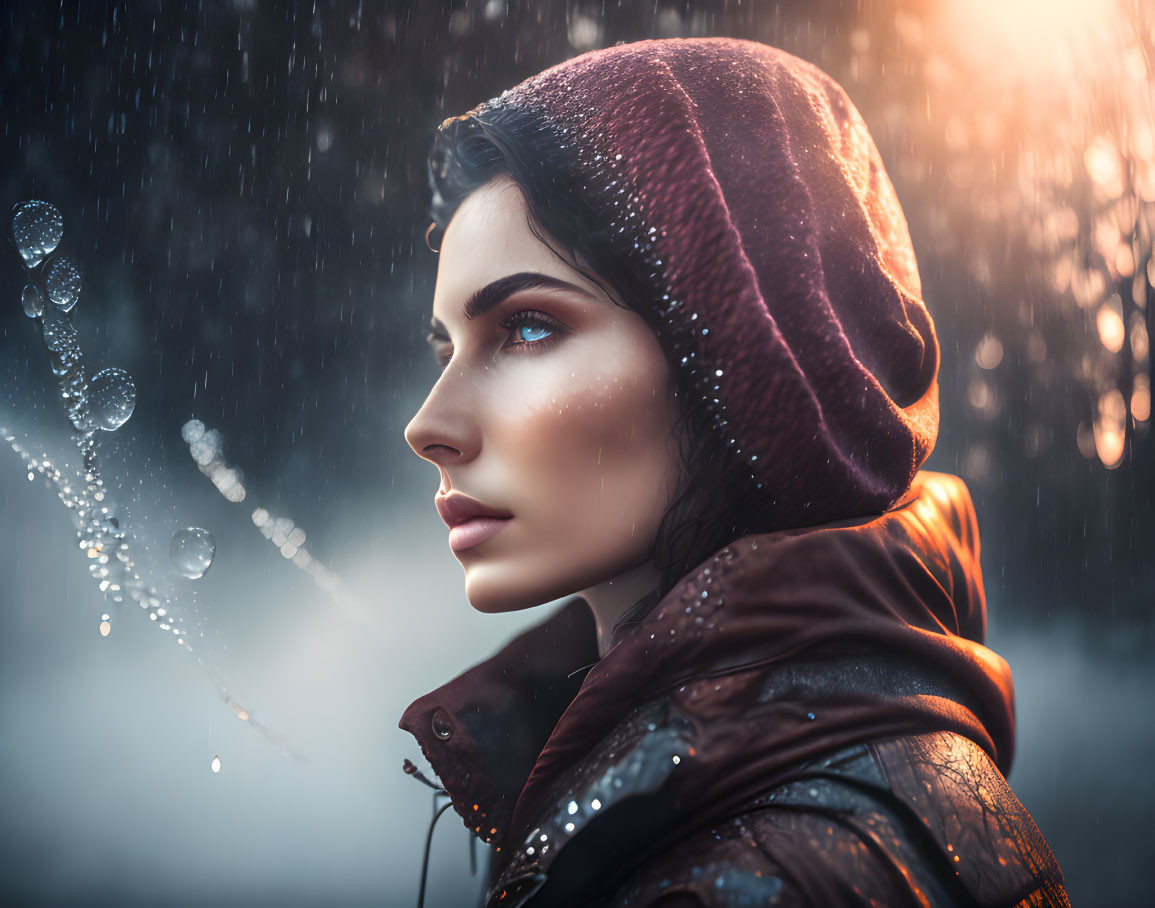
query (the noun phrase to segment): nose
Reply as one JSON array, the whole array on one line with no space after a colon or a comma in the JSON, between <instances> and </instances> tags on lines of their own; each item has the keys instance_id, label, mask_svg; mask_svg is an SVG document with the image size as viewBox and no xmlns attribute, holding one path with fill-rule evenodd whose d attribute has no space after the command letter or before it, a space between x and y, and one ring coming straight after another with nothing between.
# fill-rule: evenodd
<instances>
[{"instance_id":1,"label":"nose","mask_svg":"<svg viewBox=\"0 0 1155 908\"><path fill-rule=\"evenodd\" d=\"M451 374L447 371L438 380L422 405L405 428L404 437L417 456L432 462L440 467L460 466L476 457L480 446L480 432L477 420L477 408L463 386L466 382L454 382Z\"/></svg>"}]
</instances>

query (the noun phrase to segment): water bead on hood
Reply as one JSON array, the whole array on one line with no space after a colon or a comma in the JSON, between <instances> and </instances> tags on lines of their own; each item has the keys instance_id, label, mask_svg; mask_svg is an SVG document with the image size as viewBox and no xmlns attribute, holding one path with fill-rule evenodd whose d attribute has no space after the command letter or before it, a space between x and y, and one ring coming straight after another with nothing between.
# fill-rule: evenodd
<instances>
[{"instance_id":1,"label":"water bead on hood","mask_svg":"<svg viewBox=\"0 0 1155 908\"><path fill-rule=\"evenodd\" d=\"M12 237L26 266L34 269L50 254L56 249L63 235L63 220L58 210L51 204L36 200L19 203L14 207L11 222Z\"/></svg>"},{"instance_id":2,"label":"water bead on hood","mask_svg":"<svg viewBox=\"0 0 1155 908\"><path fill-rule=\"evenodd\" d=\"M715 430L773 497L777 526L801 526L882 511L900 497L933 447L938 432L938 342L926 306L905 218L866 125L842 89L816 67L784 52L752 41L708 38L642 41L583 54L539 74L472 111L476 118L503 107L525 111L573 152L577 183L597 199L597 209L615 213L610 235L619 236L649 284L674 356L713 415Z\"/></svg>"}]
</instances>

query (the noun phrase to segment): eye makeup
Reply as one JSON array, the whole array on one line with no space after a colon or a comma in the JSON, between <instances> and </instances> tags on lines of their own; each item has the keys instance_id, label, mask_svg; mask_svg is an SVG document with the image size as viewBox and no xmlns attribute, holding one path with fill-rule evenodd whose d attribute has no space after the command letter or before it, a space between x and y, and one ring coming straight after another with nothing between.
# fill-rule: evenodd
<instances>
[{"instance_id":1,"label":"eye makeup","mask_svg":"<svg viewBox=\"0 0 1155 908\"><path fill-rule=\"evenodd\" d=\"M537 310L520 310L497 322L499 326L512 334L524 327L549 330L551 334L536 340L526 340L518 339L504 345L502 349L509 349L518 353L538 353L554 347L568 333L568 329L557 320ZM437 364L442 370L446 367L451 358L435 350Z\"/></svg>"}]
</instances>

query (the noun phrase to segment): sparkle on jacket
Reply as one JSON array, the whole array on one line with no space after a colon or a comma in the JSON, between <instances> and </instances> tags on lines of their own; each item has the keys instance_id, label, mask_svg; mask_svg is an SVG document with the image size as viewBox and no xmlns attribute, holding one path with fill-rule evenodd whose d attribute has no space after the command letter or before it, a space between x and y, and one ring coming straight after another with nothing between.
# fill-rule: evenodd
<instances>
[{"instance_id":1,"label":"sparkle on jacket","mask_svg":"<svg viewBox=\"0 0 1155 908\"><path fill-rule=\"evenodd\" d=\"M905 496L884 514L738 539L691 572L638 623L618 628L600 660L590 608L576 596L494 655L408 706L399 725L414 735L467 827L493 847L485 896L486 906L597 906L1066 905L1061 873L1035 824L1003 780L1013 755L1013 689L1008 665L984 645L985 609L975 512L965 485L955 476L921 471Z\"/></svg>"}]
</instances>

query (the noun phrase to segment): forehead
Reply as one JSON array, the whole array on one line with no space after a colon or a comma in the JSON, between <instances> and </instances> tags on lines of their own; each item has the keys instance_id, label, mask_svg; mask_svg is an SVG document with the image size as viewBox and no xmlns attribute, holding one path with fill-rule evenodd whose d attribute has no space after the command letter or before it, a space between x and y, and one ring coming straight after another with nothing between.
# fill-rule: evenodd
<instances>
[{"instance_id":1,"label":"forehead","mask_svg":"<svg viewBox=\"0 0 1155 908\"><path fill-rule=\"evenodd\" d=\"M433 305L434 316L439 320L449 322L461 319L461 301L480 288L504 276L519 272L537 272L557 277L596 292L596 286L566 264L531 231L528 221L528 210L520 190L509 177L499 177L483 185L469 195L459 207L446 229L440 249Z\"/></svg>"}]
</instances>

